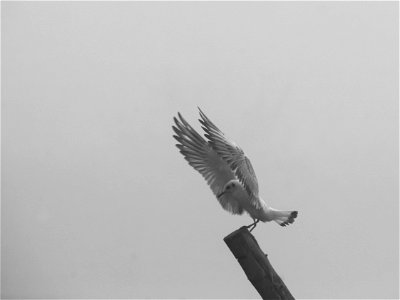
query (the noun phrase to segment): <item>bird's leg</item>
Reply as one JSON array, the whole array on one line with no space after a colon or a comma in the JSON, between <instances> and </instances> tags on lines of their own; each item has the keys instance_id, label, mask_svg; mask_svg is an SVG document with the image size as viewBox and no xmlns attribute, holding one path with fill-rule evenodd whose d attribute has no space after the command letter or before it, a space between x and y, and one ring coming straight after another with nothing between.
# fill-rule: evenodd
<instances>
[{"instance_id":1,"label":"bird's leg","mask_svg":"<svg viewBox=\"0 0 400 300\"><path fill-rule=\"evenodd\" d=\"M256 220L257 219L253 218L253 223L245 227L248 228L255 226L256 222Z\"/></svg>"},{"instance_id":2,"label":"bird's leg","mask_svg":"<svg viewBox=\"0 0 400 300\"><path fill-rule=\"evenodd\" d=\"M254 219L253 217L253 221L255 221L251 224L247 226L246 227L246 228L250 228L251 227L250 231L249 229L250 232L255 228L257 224L260 220L258 219Z\"/></svg>"},{"instance_id":3,"label":"bird's leg","mask_svg":"<svg viewBox=\"0 0 400 300\"><path fill-rule=\"evenodd\" d=\"M251 228L250 232L255 228L257 224L260 220L258 219L254 222L254 226Z\"/></svg>"}]
</instances>

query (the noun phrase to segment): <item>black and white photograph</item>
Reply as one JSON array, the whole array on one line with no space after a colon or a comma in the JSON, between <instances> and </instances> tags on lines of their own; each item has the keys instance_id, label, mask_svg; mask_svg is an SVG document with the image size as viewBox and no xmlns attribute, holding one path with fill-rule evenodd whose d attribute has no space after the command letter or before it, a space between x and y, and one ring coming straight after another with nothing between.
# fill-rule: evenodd
<instances>
[{"instance_id":1,"label":"black and white photograph","mask_svg":"<svg viewBox=\"0 0 400 300\"><path fill-rule=\"evenodd\" d=\"M399 299L399 1L1 1L1 299Z\"/></svg>"}]
</instances>

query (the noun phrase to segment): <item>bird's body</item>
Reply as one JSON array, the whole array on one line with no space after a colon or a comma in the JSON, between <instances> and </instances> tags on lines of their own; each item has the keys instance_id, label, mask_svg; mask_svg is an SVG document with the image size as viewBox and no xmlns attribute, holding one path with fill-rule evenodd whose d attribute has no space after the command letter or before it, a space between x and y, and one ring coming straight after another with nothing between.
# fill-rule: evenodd
<instances>
[{"instance_id":1,"label":"bird's body","mask_svg":"<svg viewBox=\"0 0 400 300\"><path fill-rule=\"evenodd\" d=\"M199 108L201 117L200 121L203 127L207 141L194 130L178 112L179 120L174 118L176 126L172 126L175 133L174 138L180 143L176 145L190 165L200 172L207 182L223 208L233 214L241 214L245 211L254 219L254 228L258 221L266 222L271 221L275 221L282 226L292 223L297 216L297 211L283 211L274 209L268 206L265 202L258 194L258 182L253 168L249 160L241 149L233 142L228 140L220 130L207 118Z\"/></svg>"},{"instance_id":2,"label":"bird's body","mask_svg":"<svg viewBox=\"0 0 400 300\"><path fill-rule=\"evenodd\" d=\"M237 205L240 209L245 211L254 219L259 220L263 222L267 222L275 220L285 222L287 216L289 216L293 211L279 211L267 206L266 202L260 197L258 197L259 206L256 207L250 200L247 192L241 183L237 180L232 180L227 184L234 184L235 190L226 196L226 200Z\"/></svg>"},{"instance_id":3,"label":"bird's body","mask_svg":"<svg viewBox=\"0 0 400 300\"><path fill-rule=\"evenodd\" d=\"M230 194L225 196L227 200L233 203L238 206L242 210L246 211L253 219L258 219L262 221L268 221L268 217L267 210L268 208L265 202L260 198L258 200L261 206L257 207L253 206L250 201L249 196L245 189L238 180L233 180L229 183L234 183L236 188Z\"/></svg>"}]
</instances>

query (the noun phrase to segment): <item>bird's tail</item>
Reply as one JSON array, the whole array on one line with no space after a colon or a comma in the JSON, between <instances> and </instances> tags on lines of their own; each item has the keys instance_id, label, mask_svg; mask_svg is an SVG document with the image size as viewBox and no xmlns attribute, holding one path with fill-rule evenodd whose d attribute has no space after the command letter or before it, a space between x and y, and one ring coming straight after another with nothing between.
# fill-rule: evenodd
<instances>
[{"instance_id":1,"label":"bird's tail","mask_svg":"<svg viewBox=\"0 0 400 300\"><path fill-rule=\"evenodd\" d=\"M295 218L297 217L298 213L297 211L283 211L272 209L271 210L272 219L280 225L282 226L286 226L294 222Z\"/></svg>"}]
</instances>

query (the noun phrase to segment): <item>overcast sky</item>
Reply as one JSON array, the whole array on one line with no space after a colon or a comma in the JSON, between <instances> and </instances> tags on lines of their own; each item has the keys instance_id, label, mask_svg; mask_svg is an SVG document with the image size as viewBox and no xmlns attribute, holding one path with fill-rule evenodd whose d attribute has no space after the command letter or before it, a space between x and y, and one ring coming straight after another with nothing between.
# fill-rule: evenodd
<instances>
[{"instance_id":1,"label":"overcast sky","mask_svg":"<svg viewBox=\"0 0 400 300\"><path fill-rule=\"evenodd\" d=\"M253 233L295 298L398 298L399 235L398 237L398 2L281 2L225 3L43 2L2 2L2 297L11 298L258 298L257 294L223 241L223 237L252 220L247 216L233 216L222 209L201 176L188 165L176 148L171 127L173 117L179 111L200 131L196 106L201 107L210 119L242 147L251 160L258 177L261 196L274 208L299 210L299 216L293 225L283 228L274 223L259 224Z\"/></svg>"}]
</instances>

